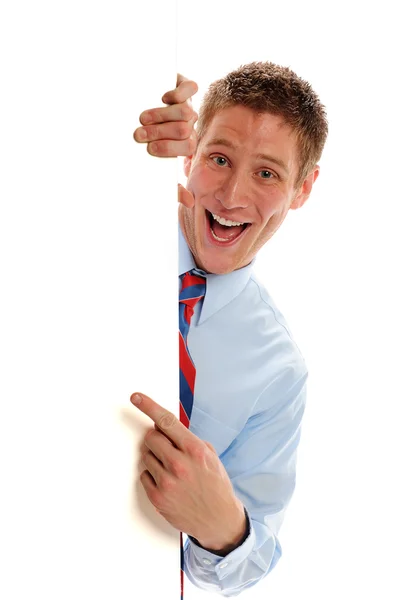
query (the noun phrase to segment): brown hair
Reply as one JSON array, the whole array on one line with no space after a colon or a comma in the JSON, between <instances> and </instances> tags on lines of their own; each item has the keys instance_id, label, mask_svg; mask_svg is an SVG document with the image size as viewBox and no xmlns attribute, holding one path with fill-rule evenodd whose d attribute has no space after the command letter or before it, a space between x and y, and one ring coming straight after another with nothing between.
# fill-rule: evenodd
<instances>
[{"instance_id":1,"label":"brown hair","mask_svg":"<svg viewBox=\"0 0 400 600\"><path fill-rule=\"evenodd\" d=\"M299 77L291 69L269 62L252 62L239 68L211 84L203 99L200 109L196 130L199 143L215 114L222 109L236 105L244 105L259 113L269 113L282 116L286 123L293 128L297 140L299 153L299 170L295 186L299 186L316 165L321 156L328 133L328 124L324 107L308 82Z\"/></svg>"}]
</instances>

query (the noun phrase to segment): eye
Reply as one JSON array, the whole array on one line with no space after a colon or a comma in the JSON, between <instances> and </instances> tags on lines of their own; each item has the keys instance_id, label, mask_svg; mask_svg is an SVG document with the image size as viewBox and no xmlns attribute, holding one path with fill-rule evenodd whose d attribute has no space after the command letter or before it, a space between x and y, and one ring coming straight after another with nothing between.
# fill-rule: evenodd
<instances>
[{"instance_id":1,"label":"eye","mask_svg":"<svg viewBox=\"0 0 400 600\"><path fill-rule=\"evenodd\" d=\"M275 176L269 171L267 170L263 170L258 173L265 174L265 176L263 175L260 177L263 179L270 179Z\"/></svg>"},{"instance_id":2,"label":"eye","mask_svg":"<svg viewBox=\"0 0 400 600\"><path fill-rule=\"evenodd\" d=\"M215 156L210 158L219 166L225 166L227 164L227 160L224 157L220 156ZM225 161L224 163L218 162L215 161Z\"/></svg>"}]
</instances>

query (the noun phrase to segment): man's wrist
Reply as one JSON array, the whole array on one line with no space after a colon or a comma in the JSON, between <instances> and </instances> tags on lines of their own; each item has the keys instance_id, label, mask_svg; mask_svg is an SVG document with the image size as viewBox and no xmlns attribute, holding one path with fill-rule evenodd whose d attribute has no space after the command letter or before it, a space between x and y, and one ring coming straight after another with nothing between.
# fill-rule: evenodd
<instances>
[{"instance_id":1,"label":"man's wrist","mask_svg":"<svg viewBox=\"0 0 400 600\"><path fill-rule=\"evenodd\" d=\"M244 512L243 517L245 518L241 522L241 526L237 535L226 544L211 544L207 545L189 535L188 537L196 544L205 550L215 554L219 556L223 557L234 551L234 550L242 545L247 538L250 533L250 520L247 512L245 508L243 507Z\"/></svg>"}]
</instances>

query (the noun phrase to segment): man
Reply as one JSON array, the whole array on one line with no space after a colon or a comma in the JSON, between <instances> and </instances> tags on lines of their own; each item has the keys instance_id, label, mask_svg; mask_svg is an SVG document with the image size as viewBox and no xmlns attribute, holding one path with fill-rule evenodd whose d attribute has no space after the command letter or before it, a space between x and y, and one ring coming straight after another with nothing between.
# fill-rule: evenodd
<instances>
[{"instance_id":1,"label":"man","mask_svg":"<svg viewBox=\"0 0 400 600\"><path fill-rule=\"evenodd\" d=\"M179 275L189 272L207 282L205 295L195 307L187 340L196 373L193 407L189 430L170 413L145 395L139 407L155 421L155 429L146 435L141 480L151 502L173 526L189 535L185 547L185 573L196 586L229 597L256 584L272 570L282 554L277 535L295 485L295 462L304 407L307 370L302 357L278 308L252 271L257 253L279 228L290 209L300 208L309 196L320 171L318 164L328 132L325 110L310 85L288 69L267 62L245 65L211 85L200 108L196 132L193 128L197 118L189 99L198 86L178 75L177 88L162 97L167 107L143 112L140 119L143 126L135 131L134 140L148 143L148 152L156 157L185 155L186 188L179 187Z\"/></svg>"}]
</instances>

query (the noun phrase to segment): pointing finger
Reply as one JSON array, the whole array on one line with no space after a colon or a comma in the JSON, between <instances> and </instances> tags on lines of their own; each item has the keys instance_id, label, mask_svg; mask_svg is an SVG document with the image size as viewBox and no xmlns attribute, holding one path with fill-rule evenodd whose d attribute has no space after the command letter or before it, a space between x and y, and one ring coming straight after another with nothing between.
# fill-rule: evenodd
<instances>
[{"instance_id":1,"label":"pointing finger","mask_svg":"<svg viewBox=\"0 0 400 600\"><path fill-rule=\"evenodd\" d=\"M167 437L180 449L184 450L185 442L195 437L184 424L180 422L174 414L164 408L149 397L141 393L139 394L132 394L131 399L132 404L134 404L145 414L150 417L161 431ZM135 397L139 395L142 399L138 405L135 401Z\"/></svg>"}]
</instances>

